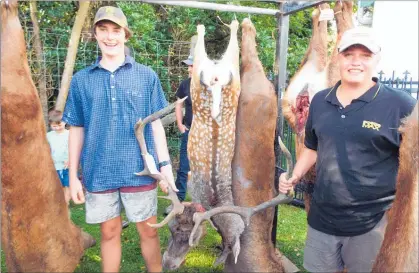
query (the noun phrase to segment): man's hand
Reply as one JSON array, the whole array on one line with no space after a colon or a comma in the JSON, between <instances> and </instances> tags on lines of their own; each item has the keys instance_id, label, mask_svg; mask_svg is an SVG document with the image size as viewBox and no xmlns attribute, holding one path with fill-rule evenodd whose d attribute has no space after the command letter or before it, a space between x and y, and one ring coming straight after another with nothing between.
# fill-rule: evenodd
<instances>
[{"instance_id":1,"label":"man's hand","mask_svg":"<svg viewBox=\"0 0 419 273\"><path fill-rule=\"evenodd\" d=\"M64 164L64 169L68 169L69 167L69 161L65 161Z\"/></svg>"},{"instance_id":2,"label":"man's hand","mask_svg":"<svg viewBox=\"0 0 419 273\"><path fill-rule=\"evenodd\" d=\"M178 127L179 130L181 134L185 133L188 129L189 130L186 126L182 124L182 125Z\"/></svg>"},{"instance_id":3,"label":"man's hand","mask_svg":"<svg viewBox=\"0 0 419 273\"><path fill-rule=\"evenodd\" d=\"M85 201L85 197L83 191L82 185L80 181L77 177L73 178L70 178L70 190L71 198L75 204L83 204Z\"/></svg>"},{"instance_id":4,"label":"man's hand","mask_svg":"<svg viewBox=\"0 0 419 273\"><path fill-rule=\"evenodd\" d=\"M295 175L293 174L287 181L286 177L286 173L282 173L280 176L279 183L279 187L278 189L280 193L286 194L297 184L300 179Z\"/></svg>"},{"instance_id":5,"label":"man's hand","mask_svg":"<svg viewBox=\"0 0 419 273\"><path fill-rule=\"evenodd\" d=\"M159 185L162 191L167 194L168 193L168 189L169 185L171 187L173 191L177 192L179 191L176 187L174 180L172 169L171 165L167 165L160 168L161 175L162 174L165 178L165 180L163 180L159 181Z\"/></svg>"}]
</instances>

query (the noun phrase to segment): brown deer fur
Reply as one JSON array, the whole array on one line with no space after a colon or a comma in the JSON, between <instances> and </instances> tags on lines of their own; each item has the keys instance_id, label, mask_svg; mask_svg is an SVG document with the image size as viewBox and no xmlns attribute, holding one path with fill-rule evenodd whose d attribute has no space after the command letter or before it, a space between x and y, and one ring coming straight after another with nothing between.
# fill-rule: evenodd
<instances>
[{"instance_id":1,"label":"brown deer fur","mask_svg":"<svg viewBox=\"0 0 419 273\"><path fill-rule=\"evenodd\" d=\"M418 122L418 103L411 115L405 120L399 130L402 135L402 139L399 153L400 153L399 167L396 185L396 194L387 225L382 246L373 267L373 272L418 272L418 235L418 181L419 171L418 156L419 152L418 135L419 131Z\"/></svg>"},{"instance_id":2,"label":"brown deer fur","mask_svg":"<svg viewBox=\"0 0 419 273\"><path fill-rule=\"evenodd\" d=\"M18 17L17 2L9 0L7 5L3 0L1 4L1 106L2 110L1 121L1 132L2 150L1 154L2 186L2 237L2 248L5 254L8 272L72 272L75 268L84 252L84 242L82 232L70 220L61 185L54 167L46 137L45 124L43 118L41 104L31 77L26 54L26 46L22 29ZM93 238L87 238L86 243Z\"/></svg>"},{"instance_id":3,"label":"brown deer fur","mask_svg":"<svg viewBox=\"0 0 419 273\"><path fill-rule=\"evenodd\" d=\"M275 168L274 142L277 113L277 100L273 86L266 77L256 49L256 31L250 19L245 19L242 23L242 34L241 55L242 59L241 72L241 91L236 123L236 141L235 152L232 165L233 189L234 205L248 207L257 205L271 199L276 195L274 186ZM250 224L240 238L241 250L237 264L229 258L225 263L225 272L284 272L283 266L271 240L271 234L274 212L274 208L270 208L253 216Z\"/></svg>"}]
</instances>

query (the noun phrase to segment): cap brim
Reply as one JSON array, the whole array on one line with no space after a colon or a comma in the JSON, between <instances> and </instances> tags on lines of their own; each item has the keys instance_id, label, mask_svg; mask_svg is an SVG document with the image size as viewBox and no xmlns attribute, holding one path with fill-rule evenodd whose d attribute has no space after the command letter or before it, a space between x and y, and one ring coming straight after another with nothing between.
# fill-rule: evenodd
<instances>
[{"instance_id":1,"label":"cap brim","mask_svg":"<svg viewBox=\"0 0 419 273\"><path fill-rule=\"evenodd\" d=\"M106 20L106 21L110 21L118 25L126 30L130 35L130 38L133 34L133 32L126 26L125 26L120 22L113 17L107 17L105 16L99 19L100 20L95 21L93 25L96 25L98 22Z\"/></svg>"},{"instance_id":2,"label":"cap brim","mask_svg":"<svg viewBox=\"0 0 419 273\"><path fill-rule=\"evenodd\" d=\"M355 41L353 42L341 45L340 46L338 49L339 53L340 53L344 51L350 47L356 45L361 45L365 47L370 51L375 54L377 54L381 49L378 45L364 42L362 41Z\"/></svg>"},{"instance_id":3,"label":"cap brim","mask_svg":"<svg viewBox=\"0 0 419 273\"><path fill-rule=\"evenodd\" d=\"M193 61L189 60L183 60L182 62L187 65L189 65L187 66L193 65Z\"/></svg>"}]
</instances>

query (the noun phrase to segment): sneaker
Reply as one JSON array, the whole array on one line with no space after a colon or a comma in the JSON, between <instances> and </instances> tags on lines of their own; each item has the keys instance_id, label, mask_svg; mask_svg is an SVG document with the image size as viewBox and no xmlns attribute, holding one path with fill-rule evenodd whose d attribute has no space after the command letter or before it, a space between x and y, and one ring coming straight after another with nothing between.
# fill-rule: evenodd
<instances>
[{"instance_id":1,"label":"sneaker","mask_svg":"<svg viewBox=\"0 0 419 273\"><path fill-rule=\"evenodd\" d=\"M128 227L129 226L129 222L124 220L122 222L122 229L124 229Z\"/></svg>"},{"instance_id":2,"label":"sneaker","mask_svg":"<svg viewBox=\"0 0 419 273\"><path fill-rule=\"evenodd\" d=\"M165 211L165 215L167 215L172 211L173 207L172 203L170 206L166 207Z\"/></svg>"}]
</instances>

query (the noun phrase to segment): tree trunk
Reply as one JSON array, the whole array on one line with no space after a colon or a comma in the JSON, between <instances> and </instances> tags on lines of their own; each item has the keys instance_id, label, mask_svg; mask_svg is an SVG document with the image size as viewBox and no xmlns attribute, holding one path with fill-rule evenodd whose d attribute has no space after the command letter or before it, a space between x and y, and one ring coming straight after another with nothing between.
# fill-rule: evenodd
<instances>
[{"instance_id":1,"label":"tree trunk","mask_svg":"<svg viewBox=\"0 0 419 273\"><path fill-rule=\"evenodd\" d=\"M80 7L77 13L73 27L71 37L69 43L66 60L61 82L61 86L57 100L55 108L56 110L63 111L64 109L68 94L70 83L73 73L74 65L82 28L83 26L89 10L90 1L80 1L79 4Z\"/></svg>"},{"instance_id":2,"label":"tree trunk","mask_svg":"<svg viewBox=\"0 0 419 273\"><path fill-rule=\"evenodd\" d=\"M46 81L46 67L42 63L44 58L42 45L40 37L40 32L38 23L37 12L37 5L36 1L30 1L29 5L30 7L30 16L32 21L34 32L34 45L36 60L37 69L40 75L37 82L38 88L38 92L41 103L43 115L44 120L46 125L48 124L48 99Z\"/></svg>"}]
</instances>

